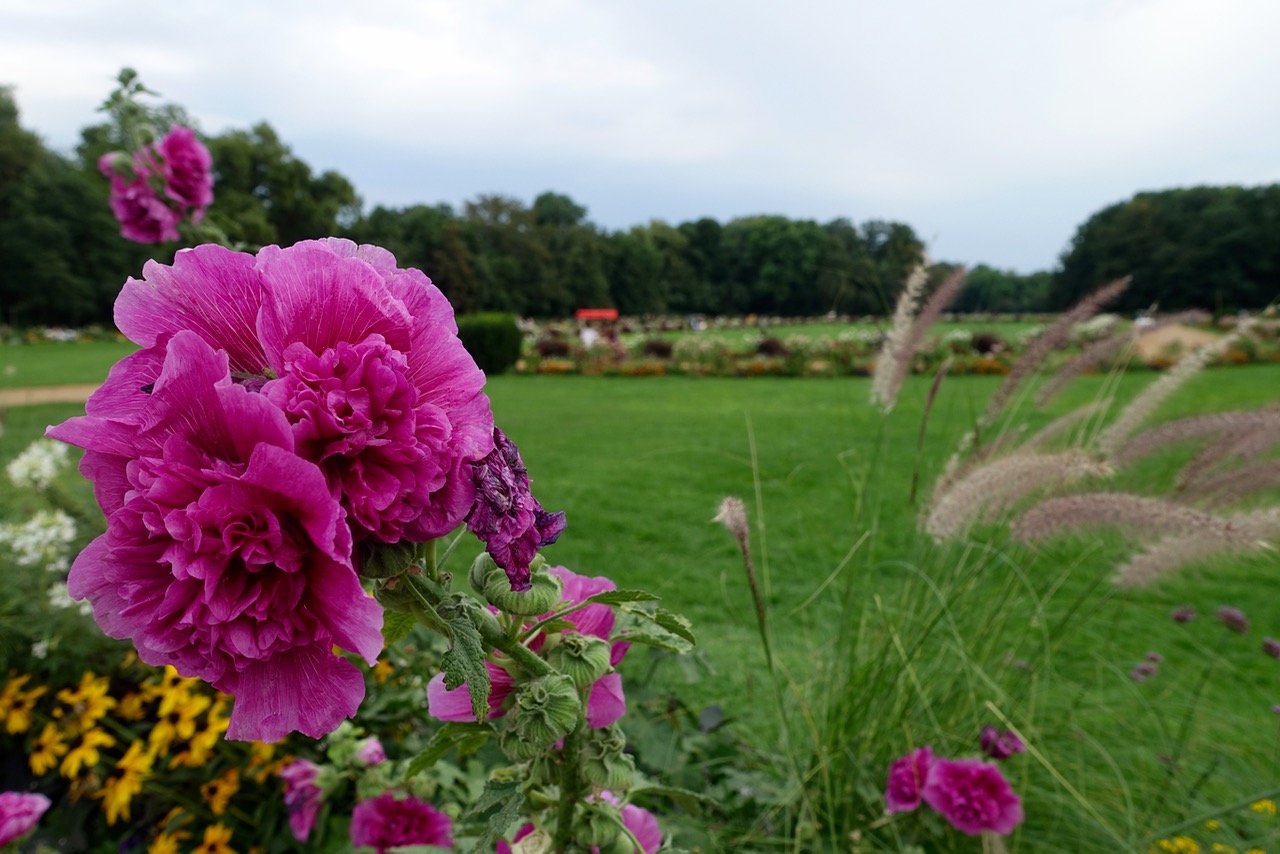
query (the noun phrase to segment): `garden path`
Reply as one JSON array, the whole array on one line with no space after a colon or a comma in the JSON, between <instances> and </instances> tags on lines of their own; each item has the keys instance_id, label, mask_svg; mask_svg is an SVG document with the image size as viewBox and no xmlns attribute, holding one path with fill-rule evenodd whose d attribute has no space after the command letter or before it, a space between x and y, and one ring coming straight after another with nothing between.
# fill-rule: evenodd
<instances>
[{"instance_id":1,"label":"garden path","mask_svg":"<svg viewBox=\"0 0 1280 854\"><path fill-rule=\"evenodd\" d=\"M99 384L79 384L15 389L0 389L0 408L49 403L72 403L83 402L97 389Z\"/></svg>"}]
</instances>

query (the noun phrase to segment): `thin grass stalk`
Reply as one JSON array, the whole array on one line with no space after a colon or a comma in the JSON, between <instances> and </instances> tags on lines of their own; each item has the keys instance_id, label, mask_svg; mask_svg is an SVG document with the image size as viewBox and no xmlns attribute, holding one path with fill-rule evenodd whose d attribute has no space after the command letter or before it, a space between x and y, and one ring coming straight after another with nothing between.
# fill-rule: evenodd
<instances>
[{"instance_id":1,"label":"thin grass stalk","mask_svg":"<svg viewBox=\"0 0 1280 854\"><path fill-rule=\"evenodd\" d=\"M927 396L918 434L915 455L912 472L908 505L915 506L919 482L921 461L928 422L941 385L953 361L952 357L947 357L936 371Z\"/></svg>"}]
</instances>

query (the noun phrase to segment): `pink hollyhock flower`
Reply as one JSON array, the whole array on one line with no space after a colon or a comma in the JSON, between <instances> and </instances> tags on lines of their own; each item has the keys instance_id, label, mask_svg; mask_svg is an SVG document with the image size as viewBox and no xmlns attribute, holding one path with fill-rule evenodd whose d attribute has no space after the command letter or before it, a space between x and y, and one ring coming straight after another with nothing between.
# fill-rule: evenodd
<instances>
[{"instance_id":1,"label":"pink hollyhock flower","mask_svg":"<svg viewBox=\"0 0 1280 854\"><path fill-rule=\"evenodd\" d=\"M476 492L476 502L467 520L467 527L481 539L494 562L506 572L514 591L524 591L530 588L529 565L539 548L554 543L565 527L564 512L547 513L532 495L528 476L515 444L495 427L493 433L494 449L487 457L473 464Z\"/></svg>"},{"instance_id":2,"label":"pink hollyhock flower","mask_svg":"<svg viewBox=\"0 0 1280 854\"><path fill-rule=\"evenodd\" d=\"M448 848L454 843L451 834L452 827L450 818L430 805L412 796L397 797L393 792L386 792L378 797L360 802L354 810L350 827L352 845L374 847L378 854L384 854L390 848L417 845L426 845Z\"/></svg>"},{"instance_id":3,"label":"pink hollyhock flower","mask_svg":"<svg viewBox=\"0 0 1280 854\"><path fill-rule=\"evenodd\" d=\"M134 342L151 348L179 330L189 329L228 354L230 369L285 413L298 454L320 466L332 495L341 502L356 539L423 542L449 533L467 517L476 497L471 465L493 450L493 422L481 372L458 339L451 305L425 275L414 269L397 269L395 258L384 249L332 238L285 247L267 246L254 256L210 244L178 252L171 267L151 262L144 267L144 280L128 280L116 304L116 325Z\"/></svg>"},{"instance_id":4,"label":"pink hollyhock flower","mask_svg":"<svg viewBox=\"0 0 1280 854\"><path fill-rule=\"evenodd\" d=\"M921 802L921 794L934 760L930 747L924 746L893 762L890 767L885 796L889 813L915 810Z\"/></svg>"},{"instance_id":5,"label":"pink hollyhock flower","mask_svg":"<svg viewBox=\"0 0 1280 854\"><path fill-rule=\"evenodd\" d=\"M213 350L196 332L182 331L120 362L86 405L86 415L49 429L50 436L87 449L80 469L94 483L96 496L107 517L107 530L79 554L69 574L68 589L73 598L90 600L99 626L111 637L132 639L143 662L174 665L182 675L198 677L236 698L227 732L228 738L277 741L293 730L319 738L355 712L365 692L360 670L332 650L335 645L359 654L372 666L382 648L381 609L363 590L352 564L350 530L320 468L296 455L294 434L283 413L266 398L232 382L226 353Z\"/></svg>"},{"instance_id":6,"label":"pink hollyhock flower","mask_svg":"<svg viewBox=\"0 0 1280 854\"><path fill-rule=\"evenodd\" d=\"M360 742L355 755L356 760L361 766L370 767L384 763L387 758L382 743L375 737L369 737Z\"/></svg>"},{"instance_id":7,"label":"pink hollyhock flower","mask_svg":"<svg viewBox=\"0 0 1280 854\"><path fill-rule=\"evenodd\" d=\"M39 820L51 805L50 799L42 794L13 792L0 792L0 845L4 845L25 835L35 828Z\"/></svg>"},{"instance_id":8,"label":"pink hollyhock flower","mask_svg":"<svg viewBox=\"0 0 1280 854\"><path fill-rule=\"evenodd\" d=\"M121 225L121 234L125 239L148 244L172 241L179 239L178 224L180 217L157 193L150 180L153 173L143 161L135 161L128 175L121 165L122 154L105 154L99 161L99 170L111 181L109 203L114 215Z\"/></svg>"},{"instance_id":9,"label":"pink hollyhock flower","mask_svg":"<svg viewBox=\"0 0 1280 854\"><path fill-rule=\"evenodd\" d=\"M296 759L283 767L277 774L285 783L284 797L290 829L296 840L306 842L315 824L323 799L323 792L316 783L320 770L318 766L306 759Z\"/></svg>"},{"instance_id":10,"label":"pink hollyhock flower","mask_svg":"<svg viewBox=\"0 0 1280 854\"><path fill-rule=\"evenodd\" d=\"M198 222L203 218L205 210L213 201L213 186L212 159L208 150L196 137L191 128L176 126L153 148L158 158L165 183L165 193L184 211L190 210L193 221Z\"/></svg>"},{"instance_id":11,"label":"pink hollyhock flower","mask_svg":"<svg viewBox=\"0 0 1280 854\"><path fill-rule=\"evenodd\" d=\"M1008 834L1024 819L1020 798L1014 793L997 766L974 759L936 759L931 763L921 794L924 801L961 832L974 836L984 831L992 831L999 834Z\"/></svg>"}]
</instances>

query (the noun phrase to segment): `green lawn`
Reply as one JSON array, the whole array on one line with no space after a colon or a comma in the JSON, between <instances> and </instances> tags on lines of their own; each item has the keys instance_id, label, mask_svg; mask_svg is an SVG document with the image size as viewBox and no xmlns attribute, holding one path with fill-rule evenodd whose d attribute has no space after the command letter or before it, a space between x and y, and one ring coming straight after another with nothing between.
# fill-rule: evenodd
<instances>
[{"instance_id":1,"label":"green lawn","mask_svg":"<svg viewBox=\"0 0 1280 854\"><path fill-rule=\"evenodd\" d=\"M25 388L53 385L99 383L104 380L111 365L138 348L129 341L84 341L72 343L48 343L0 345L0 389L13 388Z\"/></svg>"},{"instance_id":2,"label":"green lawn","mask_svg":"<svg viewBox=\"0 0 1280 854\"><path fill-rule=\"evenodd\" d=\"M1139 816L1172 762L1206 778L1201 795L1226 800L1280 784L1280 718L1268 709L1280 700L1280 665L1258 652L1262 635L1280 636L1280 599L1269 595L1277 567L1274 553L1252 554L1195 566L1151 588L1119 592L1105 580L1132 547L1113 534L1058 540L1034 549L1010 543L1001 528L987 528L966 543L937 546L918 531L909 493L928 378L909 378L894 413L885 417L869 408L867 379L736 379L504 376L491 378L488 389L498 421L521 448L537 494L547 509L568 511L568 530L545 555L579 573L610 575L620 586L648 588L694 623L705 671L686 682L681 668L663 668L658 677L695 705L718 703L760 747L776 747L780 728L742 566L731 536L711 520L722 496L740 495L751 507L756 561L763 575L780 662L793 685L785 711L797 728L824 697L850 650L846 629L877 607L906 608L899 593L925 576L947 591L956 640L936 654L952 654L970 639L994 660L1030 661L1025 672L1008 667L991 686L975 685L968 700L979 720L985 699L1009 699L1066 778L1112 817ZM1161 417L1274 403L1280 383L1280 365L1214 369L1198 376L1163 408ZM998 378L948 377L940 388L920 458L922 495L998 382ZM76 412L74 405L9 409L0 443L0 465L49 424ZM1109 378L1087 376L1066 392L1049 413L1027 414L1033 426L1094 398ZM1129 487L1158 492L1187 453L1174 452L1147 466ZM1213 624L1212 612L1222 604L1244 608L1255 626L1248 639L1238 639ZM1165 656L1161 679L1139 687L1126 674L1150 650ZM1182 603L1194 605L1202 618L1189 626L1172 623L1168 612ZM102 377L105 364L67 365L68 377ZM644 650L636 649L625 666L632 678L648 670ZM1153 378L1144 372L1121 381L1122 399ZM1204 745L1200 753L1178 754L1188 731ZM24 376L44 367L19 358ZM0 510L10 514L20 509L5 495ZM111 351L68 350L112 359ZM1142 827L1135 823L1125 838L1141 838ZM470 548L455 557L462 571Z\"/></svg>"}]
</instances>

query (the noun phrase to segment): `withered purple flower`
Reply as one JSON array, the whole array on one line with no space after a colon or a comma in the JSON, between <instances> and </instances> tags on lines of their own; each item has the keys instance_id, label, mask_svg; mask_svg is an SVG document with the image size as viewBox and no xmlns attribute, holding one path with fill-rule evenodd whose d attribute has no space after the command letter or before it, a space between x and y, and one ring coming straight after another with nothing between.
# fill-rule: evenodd
<instances>
[{"instance_id":1,"label":"withered purple flower","mask_svg":"<svg viewBox=\"0 0 1280 854\"><path fill-rule=\"evenodd\" d=\"M1174 609L1170 614L1170 618L1174 621L1180 623L1187 623L1196 619L1197 614L1195 610L1189 606L1181 606Z\"/></svg>"},{"instance_id":2,"label":"withered purple flower","mask_svg":"<svg viewBox=\"0 0 1280 854\"><path fill-rule=\"evenodd\" d=\"M529 565L538 549L554 543L565 528L565 512L546 512L532 495L528 475L515 444L496 426L493 431L494 450L472 466L475 489L475 503L466 521L467 528L479 537L496 564L505 571L515 591L527 590L530 585Z\"/></svg>"}]
</instances>

